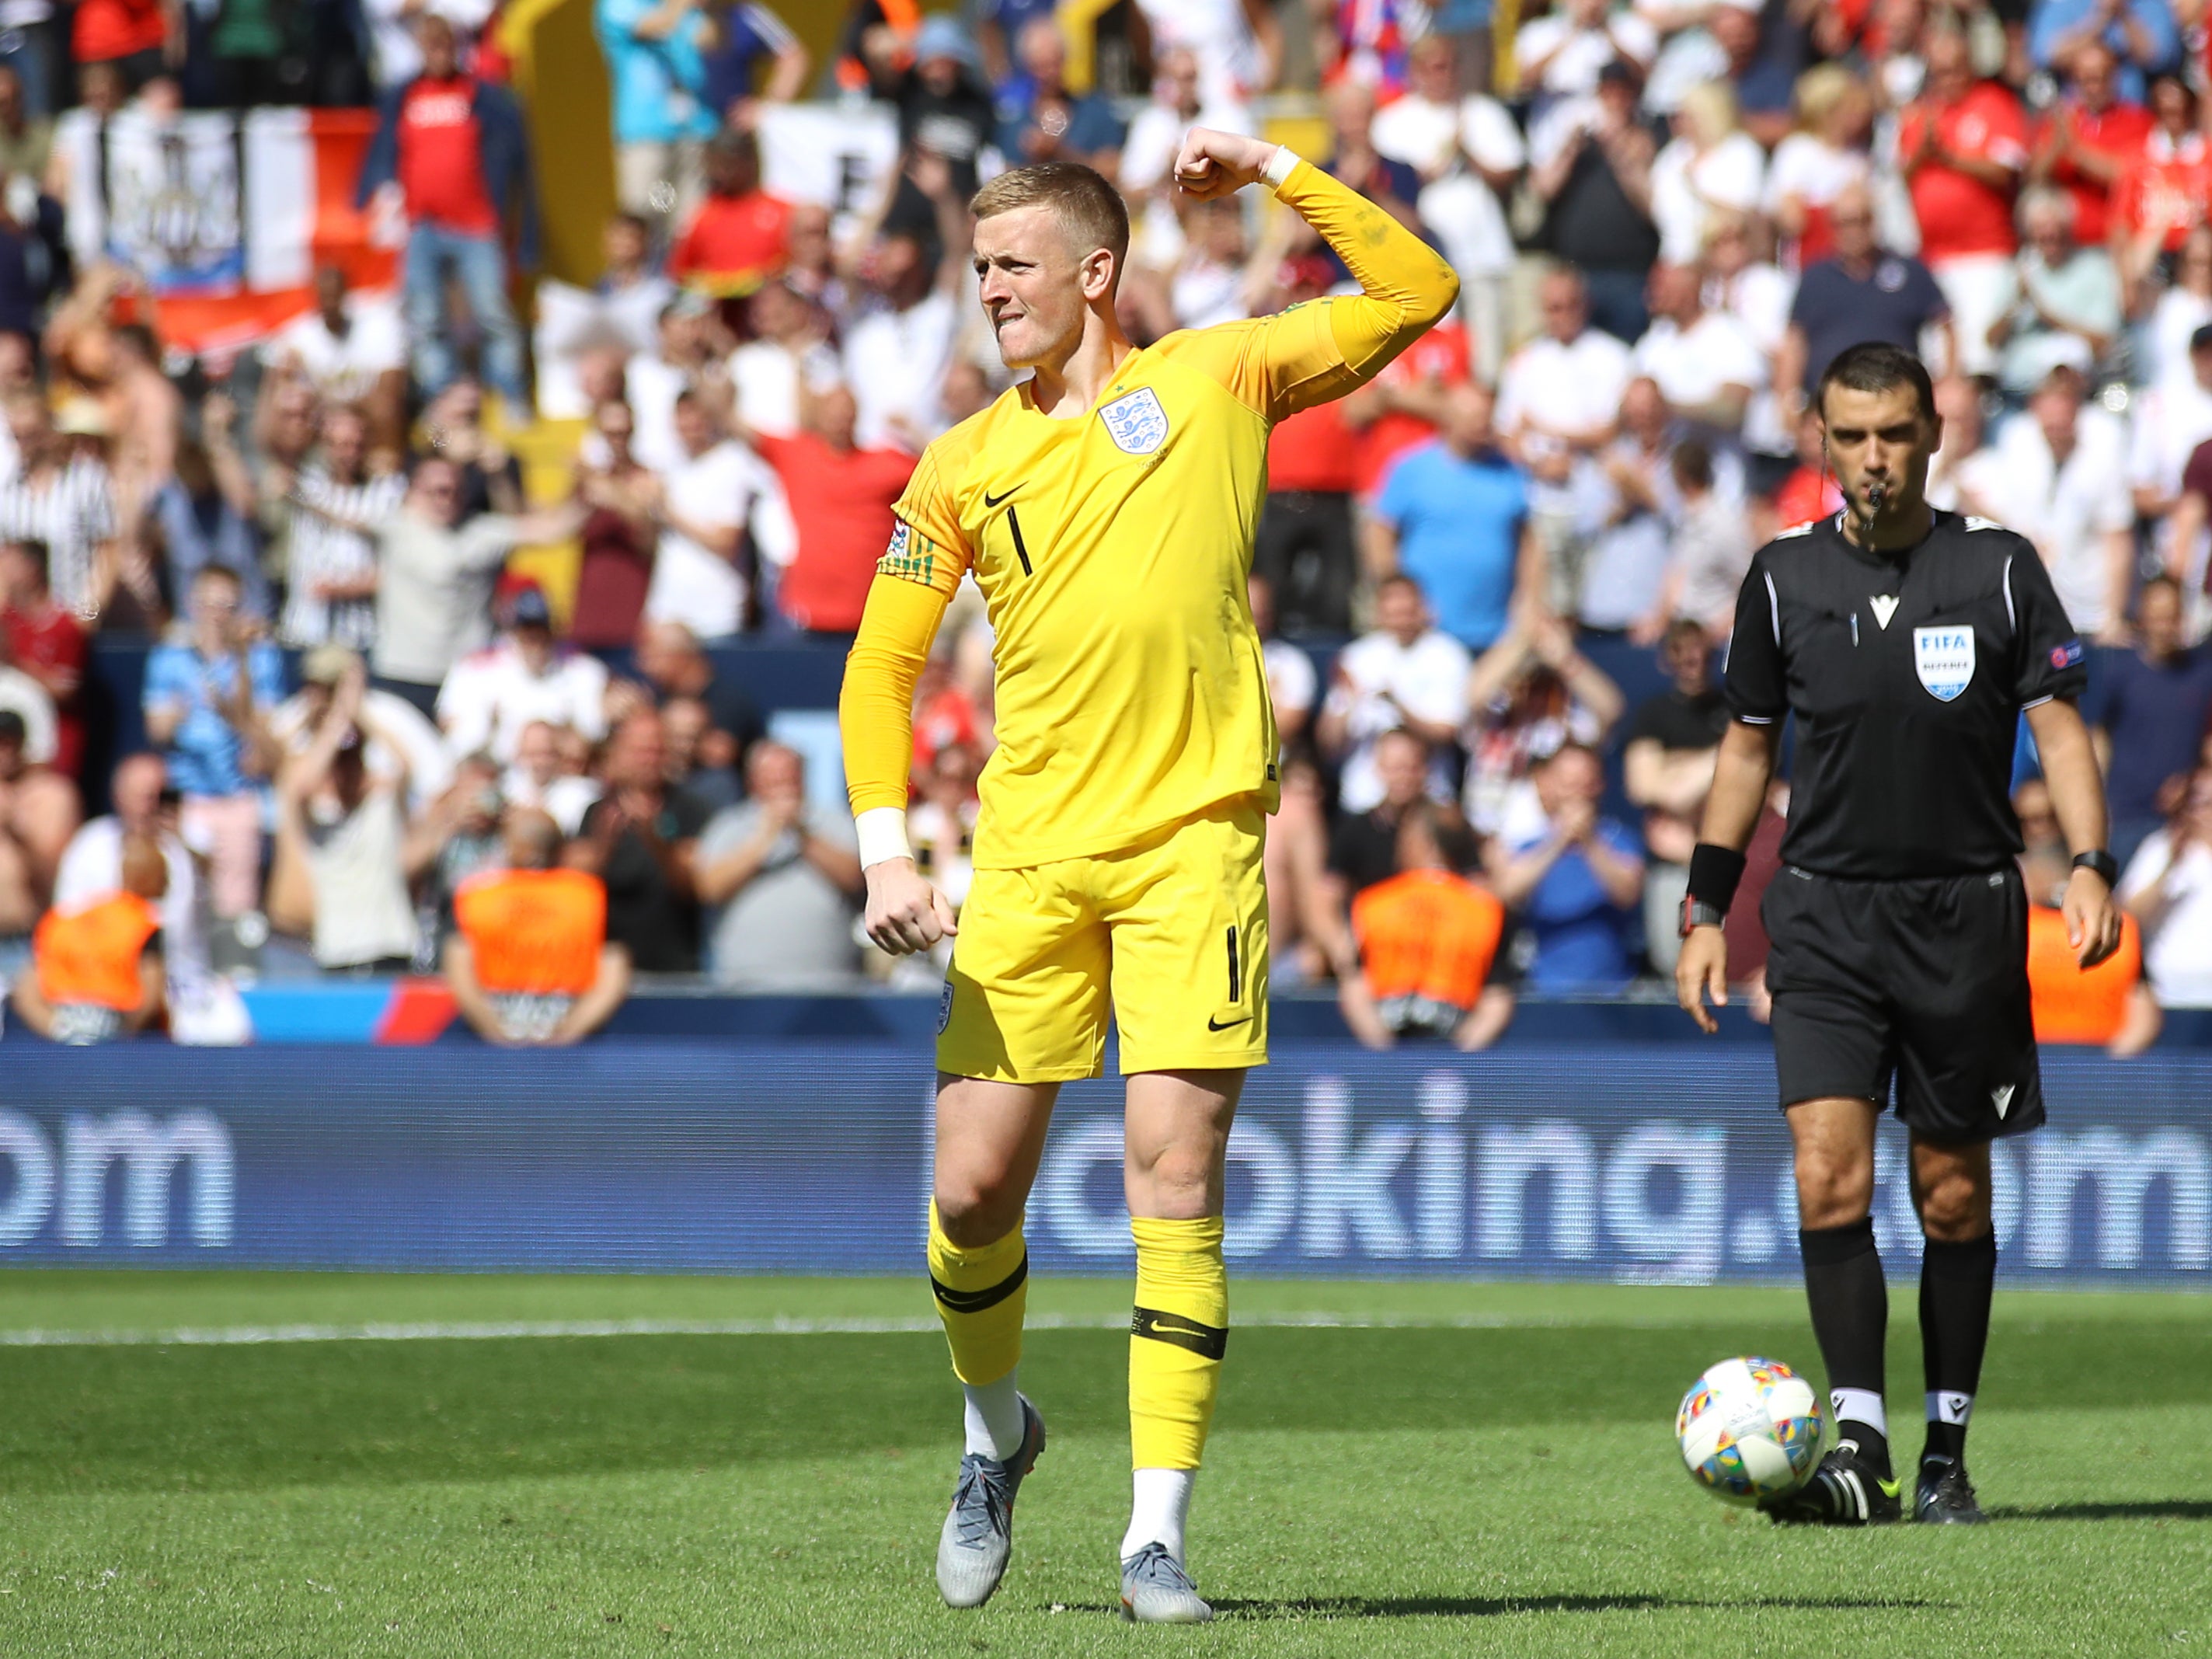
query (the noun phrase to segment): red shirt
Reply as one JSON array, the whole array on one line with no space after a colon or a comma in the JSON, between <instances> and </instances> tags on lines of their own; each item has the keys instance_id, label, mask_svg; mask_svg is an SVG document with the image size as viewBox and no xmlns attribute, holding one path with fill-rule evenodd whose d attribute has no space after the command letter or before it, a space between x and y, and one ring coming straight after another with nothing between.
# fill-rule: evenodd
<instances>
[{"instance_id":1,"label":"red shirt","mask_svg":"<svg viewBox=\"0 0 2212 1659\"><path fill-rule=\"evenodd\" d=\"M876 564L895 529L892 506L904 489L916 465L915 458L897 451L855 449L841 453L810 431L784 438L760 437L757 447L781 479L797 534L797 549L777 587L778 608L799 628L842 634L857 630Z\"/></svg>"},{"instance_id":2,"label":"red shirt","mask_svg":"<svg viewBox=\"0 0 2212 1659\"><path fill-rule=\"evenodd\" d=\"M723 295L749 295L787 262L790 204L758 189L742 197L707 196L672 251L668 264L669 275L680 283Z\"/></svg>"},{"instance_id":3,"label":"red shirt","mask_svg":"<svg viewBox=\"0 0 2212 1659\"><path fill-rule=\"evenodd\" d=\"M2077 147L2123 162L2137 155L2155 125L2149 111L2138 105L2117 101L2100 113L2071 104L2063 105L2037 125L2036 146L2039 150L2051 139L2061 122L2070 124ZM2118 188L2124 173L2109 186L2081 171L2070 156L2062 154L2052 167L2051 181L2067 190L2076 204L2075 240L2083 246L2100 246L2106 240L2112 196Z\"/></svg>"},{"instance_id":4,"label":"red shirt","mask_svg":"<svg viewBox=\"0 0 2212 1659\"><path fill-rule=\"evenodd\" d=\"M2113 210L2130 234L2162 230L2160 246L2168 251L2179 250L2191 228L2205 220L2208 199L2212 199L2212 149L2200 132L2191 131L2178 142L2162 130L2151 131L2134 161L2115 184Z\"/></svg>"},{"instance_id":5,"label":"red shirt","mask_svg":"<svg viewBox=\"0 0 2212 1659\"><path fill-rule=\"evenodd\" d=\"M1800 465L1785 481L1774 498L1778 528L1787 529L1819 520L1840 509L1844 503L1843 494L1826 469Z\"/></svg>"},{"instance_id":6,"label":"red shirt","mask_svg":"<svg viewBox=\"0 0 2212 1659\"><path fill-rule=\"evenodd\" d=\"M461 234L483 236L498 234L501 222L486 185L481 161L480 125L474 110L475 77L463 75L440 81L418 78L404 93L398 123L397 171L410 220Z\"/></svg>"},{"instance_id":7,"label":"red shirt","mask_svg":"<svg viewBox=\"0 0 2212 1659\"><path fill-rule=\"evenodd\" d=\"M569 633L571 642L587 648L622 647L634 643L649 586L655 544L649 535L641 537L629 519L610 507L592 509L580 530L581 559Z\"/></svg>"},{"instance_id":8,"label":"red shirt","mask_svg":"<svg viewBox=\"0 0 2212 1659\"><path fill-rule=\"evenodd\" d=\"M160 0L77 0L72 24L71 51L74 60L80 64L124 58L162 46L167 37L167 23Z\"/></svg>"},{"instance_id":9,"label":"red shirt","mask_svg":"<svg viewBox=\"0 0 2212 1659\"><path fill-rule=\"evenodd\" d=\"M1273 428L1267 451L1269 491L1295 491L1347 495L1358 489L1357 449L1359 440L1345 426L1340 400L1334 399L1291 415Z\"/></svg>"},{"instance_id":10,"label":"red shirt","mask_svg":"<svg viewBox=\"0 0 2212 1659\"><path fill-rule=\"evenodd\" d=\"M41 617L12 609L0 611L0 634L4 634L8 658L44 686L57 671L73 671L76 687L65 696L55 696L57 716L55 769L73 779L77 776L83 753L85 732L82 687L89 647L82 628L64 609L50 605Z\"/></svg>"},{"instance_id":11,"label":"red shirt","mask_svg":"<svg viewBox=\"0 0 2212 1659\"><path fill-rule=\"evenodd\" d=\"M1992 186L1937 160L1923 163L1911 177L1911 194L1922 235L1921 258L1931 266L1970 255L2012 254L2018 249L2013 216L2014 188ZM2020 104L1998 83L1983 81L1952 106L1936 110L1923 102L1908 108L1900 120L1897 141L1899 157L1913 156L1930 121L1943 150L1970 159L1996 162L2017 172L2025 163L2027 128Z\"/></svg>"},{"instance_id":12,"label":"red shirt","mask_svg":"<svg viewBox=\"0 0 2212 1659\"><path fill-rule=\"evenodd\" d=\"M1377 375L1378 383L1400 387L1425 381L1463 385L1471 376L1469 340L1462 325L1448 320L1420 337ZM1436 435L1435 425L1419 417L1394 410L1381 416L1364 431L1358 441L1355 467L1358 491L1364 495L1378 488L1391 462L1400 453Z\"/></svg>"}]
</instances>

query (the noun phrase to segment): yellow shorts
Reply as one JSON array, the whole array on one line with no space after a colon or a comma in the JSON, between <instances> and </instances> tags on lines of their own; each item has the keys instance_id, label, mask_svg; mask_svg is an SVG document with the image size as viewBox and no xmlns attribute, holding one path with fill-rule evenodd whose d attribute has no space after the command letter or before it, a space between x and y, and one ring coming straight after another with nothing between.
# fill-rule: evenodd
<instances>
[{"instance_id":1,"label":"yellow shorts","mask_svg":"<svg viewBox=\"0 0 2212 1659\"><path fill-rule=\"evenodd\" d=\"M939 1020L938 1068L951 1075L1025 1084L1092 1078L1101 1073L1109 1002L1119 1029L1122 1073L1249 1067L1267 1063L1267 910L1262 863L1266 817L1252 801L1231 801L1163 830L1133 848L1020 869L977 871L963 907Z\"/></svg>"}]
</instances>

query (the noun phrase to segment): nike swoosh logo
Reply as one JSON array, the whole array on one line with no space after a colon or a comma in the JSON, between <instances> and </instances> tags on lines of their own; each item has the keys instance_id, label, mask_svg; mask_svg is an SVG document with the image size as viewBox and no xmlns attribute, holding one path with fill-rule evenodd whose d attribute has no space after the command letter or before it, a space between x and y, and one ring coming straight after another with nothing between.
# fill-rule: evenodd
<instances>
[{"instance_id":1,"label":"nike swoosh logo","mask_svg":"<svg viewBox=\"0 0 2212 1659\"><path fill-rule=\"evenodd\" d=\"M987 510L994 508L1007 500L1023 486L1020 483L994 497L986 490L983 495L983 504Z\"/></svg>"},{"instance_id":2,"label":"nike swoosh logo","mask_svg":"<svg viewBox=\"0 0 2212 1659\"><path fill-rule=\"evenodd\" d=\"M1885 1496L1893 1498L1898 1498L1901 1490L1901 1477L1885 1481L1877 1479L1876 1484Z\"/></svg>"},{"instance_id":3,"label":"nike swoosh logo","mask_svg":"<svg viewBox=\"0 0 2212 1659\"><path fill-rule=\"evenodd\" d=\"M1248 1016L1227 1022L1219 1022L1210 1016L1207 1024L1208 1031L1218 1032L1249 1023L1253 1016Z\"/></svg>"}]
</instances>

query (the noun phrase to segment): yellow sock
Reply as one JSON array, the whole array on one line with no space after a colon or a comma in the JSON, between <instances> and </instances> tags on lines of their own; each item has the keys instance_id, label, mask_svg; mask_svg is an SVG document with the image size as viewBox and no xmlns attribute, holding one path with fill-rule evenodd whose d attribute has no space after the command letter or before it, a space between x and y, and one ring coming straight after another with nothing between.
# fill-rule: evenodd
<instances>
[{"instance_id":1,"label":"yellow sock","mask_svg":"<svg viewBox=\"0 0 2212 1659\"><path fill-rule=\"evenodd\" d=\"M1217 1217L1195 1220L1132 1219L1137 1250L1136 1291L1130 1347L1129 1388L1133 1467L1139 1468L1197 1469L1217 1400L1220 1364L1228 1336L1226 1273L1223 1254L1224 1222Z\"/></svg>"},{"instance_id":2,"label":"yellow sock","mask_svg":"<svg viewBox=\"0 0 2212 1659\"><path fill-rule=\"evenodd\" d=\"M1012 1372L1020 1359L1028 1265L1024 1236L1018 1225L1000 1240L969 1250L954 1245L944 1233L933 1200L930 1207L927 1255L934 1300L949 1342L955 1373L964 1384L978 1385L992 1383Z\"/></svg>"}]
</instances>

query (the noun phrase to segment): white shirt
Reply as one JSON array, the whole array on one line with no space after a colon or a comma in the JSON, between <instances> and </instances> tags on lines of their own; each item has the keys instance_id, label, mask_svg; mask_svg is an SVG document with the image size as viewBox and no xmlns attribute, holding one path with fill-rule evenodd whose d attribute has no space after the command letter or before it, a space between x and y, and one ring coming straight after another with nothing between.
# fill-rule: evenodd
<instances>
[{"instance_id":1,"label":"white shirt","mask_svg":"<svg viewBox=\"0 0 2212 1659\"><path fill-rule=\"evenodd\" d=\"M1754 392L1747 409L1743 434L1747 446L1765 454L1794 456L1796 441L1790 422L1784 419L1771 378L1775 357L1785 337L1797 285L1796 277L1770 264L1752 264L1725 282L1707 285L1706 303L1738 321L1767 363L1770 383Z\"/></svg>"},{"instance_id":2,"label":"white shirt","mask_svg":"<svg viewBox=\"0 0 2212 1659\"><path fill-rule=\"evenodd\" d=\"M1653 380L1668 404L1684 408L1704 406L1730 386L1758 390L1769 384L1766 362L1744 326L1724 313L1705 310L1686 331L1669 319L1656 319L1635 349L1632 360L1637 372Z\"/></svg>"},{"instance_id":3,"label":"white shirt","mask_svg":"<svg viewBox=\"0 0 2212 1659\"><path fill-rule=\"evenodd\" d=\"M263 361L273 365L294 361L325 399L354 403L369 396L381 374L405 368L406 345L398 307L393 301L353 295L347 297L344 307L349 326L343 338L331 332L319 311L311 311L282 327L260 349Z\"/></svg>"},{"instance_id":4,"label":"white shirt","mask_svg":"<svg viewBox=\"0 0 2212 1659\"><path fill-rule=\"evenodd\" d=\"M370 66L378 88L389 91L422 73L422 59L415 33L422 15L434 15L453 22L465 53L493 10L493 0L428 0L410 15L403 0L362 0L362 9L369 28L373 60Z\"/></svg>"},{"instance_id":5,"label":"white shirt","mask_svg":"<svg viewBox=\"0 0 2212 1659\"><path fill-rule=\"evenodd\" d=\"M1285 713L1305 714L1312 708L1318 688L1317 675L1310 656L1300 647L1281 638L1271 638L1263 643L1263 662L1273 706L1279 717Z\"/></svg>"},{"instance_id":6,"label":"white shirt","mask_svg":"<svg viewBox=\"0 0 2212 1659\"><path fill-rule=\"evenodd\" d=\"M690 384L686 371L667 362L656 353L642 353L630 359L625 369L625 391L633 417L632 454L641 465L655 471L664 471L683 461L685 451L676 432L675 409L678 398Z\"/></svg>"},{"instance_id":7,"label":"white shirt","mask_svg":"<svg viewBox=\"0 0 2212 1659\"><path fill-rule=\"evenodd\" d=\"M663 471L663 484L670 509L687 521L723 527L746 525L753 536L757 556L780 564L788 562L794 538L780 485L772 471L750 449L727 440ZM672 527L660 534L644 611L650 620L682 622L702 641L726 637L742 629L748 590L745 578L732 562Z\"/></svg>"},{"instance_id":8,"label":"white shirt","mask_svg":"<svg viewBox=\"0 0 2212 1659\"><path fill-rule=\"evenodd\" d=\"M2212 320L2212 299L2197 296L2183 289L2169 288L2159 297L2147 327L2145 378L2155 386L2176 376L2186 378L2191 374L2189 342L2197 330Z\"/></svg>"},{"instance_id":9,"label":"white shirt","mask_svg":"<svg viewBox=\"0 0 2212 1659\"><path fill-rule=\"evenodd\" d=\"M540 280L536 293L537 322L532 342L538 369L538 405L539 416L550 419L581 419L592 414L578 374L579 359L591 350L614 347L633 356L653 351L660 313L677 290L666 277L653 274L604 293L547 279Z\"/></svg>"},{"instance_id":10,"label":"white shirt","mask_svg":"<svg viewBox=\"0 0 2212 1659\"><path fill-rule=\"evenodd\" d=\"M1577 29L1572 19L1562 11L1522 23L1515 38L1515 59L1524 66L1557 51L1541 74L1540 90L1558 95L1577 95L1594 92L1602 67L1617 58L1626 58L1648 68L1659 47L1656 34L1647 21L1632 14L1615 14L1595 29Z\"/></svg>"},{"instance_id":11,"label":"white shirt","mask_svg":"<svg viewBox=\"0 0 2212 1659\"><path fill-rule=\"evenodd\" d=\"M1240 266L1217 264L1200 256L1185 264L1172 278L1170 293L1170 308L1178 328L1199 330L1227 322L1244 320L1250 313L1242 295L1243 272Z\"/></svg>"},{"instance_id":12,"label":"white shirt","mask_svg":"<svg viewBox=\"0 0 2212 1659\"><path fill-rule=\"evenodd\" d=\"M1717 209L1750 213L1758 210L1763 195L1765 155L1755 139L1737 131L1700 155L1689 140L1677 137L1659 151L1651 167L1651 212L1662 240L1661 258L1672 264L1694 264L1702 254L1705 234Z\"/></svg>"},{"instance_id":13,"label":"white shirt","mask_svg":"<svg viewBox=\"0 0 2212 1659\"><path fill-rule=\"evenodd\" d=\"M2070 622L2078 631L2093 634L2111 623L2109 566L2102 544L2107 532L2131 531L2136 517L2124 470L2126 434L2118 420L2096 406L2084 406L2077 419L2075 444L2063 465L2057 462L2039 422L2029 413L2013 416L2000 430L1995 445L1962 463L1962 483L2003 523L2036 544Z\"/></svg>"},{"instance_id":14,"label":"white shirt","mask_svg":"<svg viewBox=\"0 0 2212 1659\"><path fill-rule=\"evenodd\" d=\"M798 355L772 340L756 340L734 349L728 364L738 419L750 429L769 436L789 436L798 430L801 387L818 394L842 382L842 366L834 349L821 343Z\"/></svg>"},{"instance_id":15,"label":"white shirt","mask_svg":"<svg viewBox=\"0 0 2212 1659\"><path fill-rule=\"evenodd\" d=\"M2182 854L2168 890L2175 896L2154 933L2147 932L2144 952L2145 971L2157 1000L2162 1007L2212 1007L2212 849L2193 840ZM2145 839L2124 875L2117 896L2124 903L2157 884L2174 862L2170 832L2161 828Z\"/></svg>"},{"instance_id":16,"label":"white shirt","mask_svg":"<svg viewBox=\"0 0 2212 1659\"><path fill-rule=\"evenodd\" d=\"M501 787L504 798L512 805L544 810L557 822L564 835L573 837L580 833L583 814L603 794L603 787L596 779L562 775L543 785L519 767L510 767L504 775Z\"/></svg>"},{"instance_id":17,"label":"white shirt","mask_svg":"<svg viewBox=\"0 0 2212 1659\"><path fill-rule=\"evenodd\" d=\"M1152 31L1155 58L1177 46L1191 51L1199 62L1200 97L1207 103L1240 101L1259 88L1265 70L1264 55L1246 17L1242 0L1137 0Z\"/></svg>"},{"instance_id":18,"label":"white shirt","mask_svg":"<svg viewBox=\"0 0 2212 1659\"><path fill-rule=\"evenodd\" d=\"M1474 94L1456 103L1437 102L1408 92L1378 111L1370 125L1370 141L1382 155L1413 167L1431 176L1448 167L1462 149L1491 172L1515 171L1526 162L1525 146L1509 112L1494 98Z\"/></svg>"},{"instance_id":19,"label":"white shirt","mask_svg":"<svg viewBox=\"0 0 2212 1659\"><path fill-rule=\"evenodd\" d=\"M1808 208L1825 208L1851 185L1866 183L1871 175L1869 157L1856 150L1834 148L1811 133L1792 132L1777 146L1767 166L1761 206L1770 216L1777 212L1784 199L1794 197Z\"/></svg>"},{"instance_id":20,"label":"white shirt","mask_svg":"<svg viewBox=\"0 0 2212 1659\"><path fill-rule=\"evenodd\" d=\"M1334 686L1324 706L1328 713L1344 714L1352 746L1343 766L1340 783L1340 805L1349 813L1370 811L1383 799L1382 787L1373 768L1372 752L1375 738L1401 725L1399 707L1421 720L1457 726L1468 718L1468 683L1474 660L1465 647L1449 635L1432 629L1407 647L1386 632L1370 633L1353 641L1338 656L1336 668L1350 684ZM1439 799L1449 799L1449 781L1439 769L1431 782Z\"/></svg>"},{"instance_id":21,"label":"white shirt","mask_svg":"<svg viewBox=\"0 0 2212 1659\"><path fill-rule=\"evenodd\" d=\"M1249 137L1255 131L1249 112L1240 100L1203 101L1197 114L1187 118L1174 107L1155 102L1146 104L1133 119L1122 151L1119 175L1119 188L1131 196L1151 188L1166 179L1188 131L1199 126Z\"/></svg>"},{"instance_id":22,"label":"white shirt","mask_svg":"<svg viewBox=\"0 0 2212 1659\"><path fill-rule=\"evenodd\" d=\"M52 900L55 908L73 909L121 889L124 829L118 818L109 814L85 823L69 842L58 869ZM167 888L160 905L165 954L173 979L182 965L205 963L205 942L198 920L196 868L191 855L176 835L164 834L160 840L167 873Z\"/></svg>"},{"instance_id":23,"label":"white shirt","mask_svg":"<svg viewBox=\"0 0 2212 1659\"><path fill-rule=\"evenodd\" d=\"M861 448L897 448L915 452L945 428L939 392L951 358L958 321L951 296L938 291L902 312L880 308L855 324L848 333L844 348L845 378L858 404L854 441ZM893 416L902 417L913 436L903 435L891 425Z\"/></svg>"},{"instance_id":24,"label":"white shirt","mask_svg":"<svg viewBox=\"0 0 2212 1659\"><path fill-rule=\"evenodd\" d=\"M2136 487L2154 489L2163 497L2179 496L2187 461L2198 445L2212 438L2212 392L2198 383L2190 368L2185 350L2181 369L2136 398L2132 412L2133 439L2128 467L2129 482Z\"/></svg>"},{"instance_id":25,"label":"white shirt","mask_svg":"<svg viewBox=\"0 0 2212 1659\"><path fill-rule=\"evenodd\" d=\"M556 647L544 673L533 672L513 640L504 639L457 662L446 679L436 704L449 753L459 757L487 750L503 764L514 759L523 729L536 721L572 728L594 742L606 732L604 707L608 676L605 664L587 654Z\"/></svg>"},{"instance_id":26,"label":"white shirt","mask_svg":"<svg viewBox=\"0 0 2212 1659\"><path fill-rule=\"evenodd\" d=\"M1526 148L1510 116L1496 100L1478 94L1456 103L1437 102L1409 94L1384 106L1374 118L1370 135L1379 154L1417 168L1427 181L1414 204L1420 220L1436 234L1449 262L1464 275L1501 276L1512 270L1515 254L1511 235L1498 197L1483 178L1461 163L1462 152L1488 172L1516 173L1526 162Z\"/></svg>"},{"instance_id":27,"label":"white shirt","mask_svg":"<svg viewBox=\"0 0 2212 1659\"><path fill-rule=\"evenodd\" d=\"M375 638L376 603L374 596L339 600L326 599L313 591L319 580L356 579L376 572L377 530L398 510L408 484L397 472L349 485L337 483L319 460L300 470L292 490L287 552L288 589L277 632L284 645L303 647L333 642L359 650L371 647Z\"/></svg>"},{"instance_id":28,"label":"white shirt","mask_svg":"<svg viewBox=\"0 0 2212 1659\"><path fill-rule=\"evenodd\" d=\"M1530 459L1558 453L1562 447L1555 439L1530 428L1533 421L1549 431L1589 431L1615 421L1625 391L1635 373L1631 349L1612 336L1592 328L1565 344L1547 334L1531 341L1512 355L1503 369L1496 419L1499 429Z\"/></svg>"}]
</instances>

